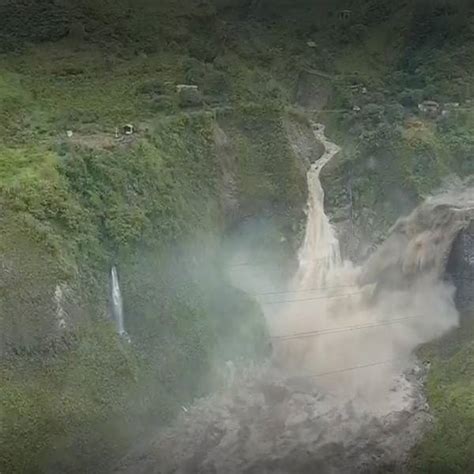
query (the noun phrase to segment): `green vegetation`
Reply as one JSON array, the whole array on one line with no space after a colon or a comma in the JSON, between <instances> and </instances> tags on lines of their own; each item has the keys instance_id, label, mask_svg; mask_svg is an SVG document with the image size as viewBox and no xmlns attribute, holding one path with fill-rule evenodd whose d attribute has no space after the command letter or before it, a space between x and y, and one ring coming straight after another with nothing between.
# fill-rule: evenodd
<instances>
[{"instance_id":1,"label":"green vegetation","mask_svg":"<svg viewBox=\"0 0 474 474\"><path fill-rule=\"evenodd\" d=\"M343 147L343 155L336 168L324 177L326 187L333 189L332 196L328 194L328 206L335 210L351 205L359 237L363 240L373 237L373 226L383 235L399 215L411 209L414 205L440 186L448 175L455 174L463 178L472 173L472 119L471 89L472 85L472 32L468 22L473 13L466 2L415 2L411 5L398 6L381 1L374 1L355 11L351 21L354 25L361 24L367 26L358 38L347 41L342 37L338 53L334 59L334 67L337 73L330 109L338 112L324 112L323 116L335 138ZM426 99L439 102L439 112L433 115L421 113L417 106ZM376 17L381 24L376 26Z\"/></svg>"},{"instance_id":2,"label":"green vegetation","mask_svg":"<svg viewBox=\"0 0 474 474\"><path fill-rule=\"evenodd\" d=\"M1 404L7 416L2 422L0 467L7 472L44 472L57 465L67 472L102 472L134 436L169 420L180 404L207 392L213 367L229 359L258 359L266 354L266 336L261 315L255 304L228 283L218 253L222 219L218 197L219 167L212 139L213 115L201 114L193 117L179 116L151 121L146 135L133 137L130 143L116 142L111 149L86 136L77 142L62 140L43 152L29 143L30 152L25 156L26 146L6 148L2 156L2 199L7 212L2 218L3 229L1 244L8 276L2 290L2 351L4 355ZM110 323L105 323L108 271L112 263L119 264L126 307L127 323L133 343L124 353ZM64 303L68 317L66 330L58 330L54 303L56 284L65 287ZM31 422L37 408L42 415L37 424ZM85 393L74 388L77 383L83 384ZM97 436L105 436L107 442L98 444ZM62 448L51 452L60 439ZM84 448L78 453L75 446L78 442Z\"/></svg>"},{"instance_id":3,"label":"green vegetation","mask_svg":"<svg viewBox=\"0 0 474 474\"><path fill-rule=\"evenodd\" d=\"M282 212L277 225L289 236L305 200L304 179L283 132L284 81L274 83L266 65L228 54L212 65L199 57L205 45L185 48L176 44L165 50L146 49L147 53L136 54L129 41L111 40L108 31L98 31L86 40L72 45L69 38L43 44L17 43L19 54L0 57L0 178L2 274L1 305L0 471L15 473L64 472L107 472L134 441L170 421L182 405L216 387L224 361L257 360L268 355L267 335L260 310L250 298L229 283L220 248L229 221L221 202L224 157L218 155L214 134L218 121L243 159L229 165L237 183L237 197L242 204L239 216L257 216L262 213ZM113 263L119 268L131 346L118 339L108 318L108 273ZM204 107L183 110L179 105L175 84L196 83L204 94ZM60 287L67 328L59 329L57 315L57 288ZM258 206L252 206L255 191L251 169L262 174ZM122 136L121 127L130 121L137 131L132 137ZM252 115L259 132L245 124L245 115Z\"/></svg>"},{"instance_id":4,"label":"green vegetation","mask_svg":"<svg viewBox=\"0 0 474 474\"><path fill-rule=\"evenodd\" d=\"M304 178L296 160L291 160L292 152L285 132L282 113L274 108L251 107L247 106L219 118L219 122L226 133L231 137L237 156L236 168L242 197L241 202L242 212L246 215L260 215L269 210L276 214L287 211L289 222L297 223L301 216L301 203L305 202L306 194Z\"/></svg>"},{"instance_id":5,"label":"green vegetation","mask_svg":"<svg viewBox=\"0 0 474 474\"><path fill-rule=\"evenodd\" d=\"M471 314L465 316L461 329L422 349L422 355L426 360L430 360L432 365L427 386L428 394L428 400L433 409L436 420L434 428L414 451L412 459L412 471L422 473L463 473L470 472L474 466L474 336L474 327Z\"/></svg>"},{"instance_id":6,"label":"green vegetation","mask_svg":"<svg viewBox=\"0 0 474 474\"><path fill-rule=\"evenodd\" d=\"M2 448L1 467L6 472L43 472L47 469L62 472L99 472L107 466L120 448L124 449L129 441L129 435L139 430L129 427L129 434L123 428L123 418L128 412L128 396L137 379L137 362L129 348L121 348L111 330L104 325L96 325L76 333L74 339L69 341L67 349L59 354L42 354L42 357L17 357L8 361L3 361L0 367L2 381L0 418L2 425L0 440Z\"/></svg>"},{"instance_id":7,"label":"green vegetation","mask_svg":"<svg viewBox=\"0 0 474 474\"><path fill-rule=\"evenodd\" d=\"M236 2L141 1L132 7L125 1L33 1L21 8L13 0L0 5L0 123L0 184L2 269L0 283L0 473L106 472L135 438L172 420L180 405L208 392L218 381L218 369L226 360L259 359L266 355L266 337L262 316L254 302L230 284L222 257L224 236L242 221L259 217L274 230L270 241L253 241L257 256L286 239L285 257L296 247L306 194L303 164L297 162L285 128L285 120L307 120L306 112L287 113L296 98L309 96L312 89L328 88L317 108L327 106L318 116L345 150L335 166L324 175L328 206L335 214L351 203L355 232L371 238L382 235L400 214L441 184L445 175L456 172L461 178L474 172L474 116L470 105L472 81L471 13L466 2L416 2L404 6L383 0L372 0L354 10L349 23L340 23L336 13L346 2ZM472 446L461 443L473 432L472 377L468 362L473 346L467 339L446 358L438 354L444 346L432 346L433 371L427 390L439 420L434 430L417 449L413 466L419 472L467 472L472 469ZM119 269L131 346L118 339L108 321L108 272L114 263ZM462 104L444 116L430 117L420 114L416 106L425 99ZM181 104L175 86L179 84L196 84L203 98L202 106ZM227 216L223 196L227 191L223 175L232 174L237 211ZM56 292L62 287L67 328L58 330ZM232 156L223 156L216 139L216 127L226 134ZM125 124L132 123L137 133L127 137L120 132ZM317 71L329 74L324 83Z\"/></svg>"}]
</instances>

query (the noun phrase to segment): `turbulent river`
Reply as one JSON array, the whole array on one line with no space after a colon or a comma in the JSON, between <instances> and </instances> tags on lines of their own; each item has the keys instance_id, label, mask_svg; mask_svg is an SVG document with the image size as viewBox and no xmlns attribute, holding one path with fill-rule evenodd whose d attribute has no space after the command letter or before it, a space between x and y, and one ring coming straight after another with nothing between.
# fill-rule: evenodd
<instances>
[{"instance_id":1,"label":"turbulent river","mask_svg":"<svg viewBox=\"0 0 474 474\"><path fill-rule=\"evenodd\" d=\"M430 361L417 361L412 352L417 346L441 335L458 324L458 315L453 302L454 287L442 277L453 239L474 217L474 196L472 188L456 194L447 194L429 199L409 216L398 220L384 244L361 267L342 260L337 235L324 211L324 194L319 177L321 169L338 154L339 148L325 137L323 125L313 124L315 137L325 146L325 153L308 171L308 200L305 238L299 253L299 268L284 292L259 296L273 340L273 356L266 366L235 370L226 387L219 392L197 402L182 414L173 427L160 434L139 457L131 457L120 467L120 472L143 474L188 473L224 474L243 473L334 473L381 472L403 464L408 452L430 422L429 408L423 394L423 382Z\"/></svg>"}]
</instances>

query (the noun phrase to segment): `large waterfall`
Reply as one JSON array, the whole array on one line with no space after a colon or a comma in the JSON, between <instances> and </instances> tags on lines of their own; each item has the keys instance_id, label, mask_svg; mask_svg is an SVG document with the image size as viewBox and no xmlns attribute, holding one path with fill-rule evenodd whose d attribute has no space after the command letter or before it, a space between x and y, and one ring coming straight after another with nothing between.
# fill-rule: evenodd
<instances>
[{"instance_id":1,"label":"large waterfall","mask_svg":"<svg viewBox=\"0 0 474 474\"><path fill-rule=\"evenodd\" d=\"M324 285L331 271L341 263L339 243L327 216L324 211L324 193L319 176L322 169L339 151L339 147L326 139L324 132L324 126L320 124L313 124L313 130L316 138L323 143L325 150L323 156L313 164L307 174L308 190L307 222L304 241L299 253L299 270L296 276L296 287L302 290L312 289Z\"/></svg>"},{"instance_id":2,"label":"large waterfall","mask_svg":"<svg viewBox=\"0 0 474 474\"><path fill-rule=\"evenodd\" d=\"M324 194L319 177L320 172L338 152L339 148L325 137L323 126L314 124L315 137L322 142L326 151L308 172L308 215L305 236L299 255L299 269L294 279L291 293L279 298L282 302L269 317L274 337L275 357L278 365L301 375L317 376L319 385L326 388L343 400L349 400L365 410L388 411L399 403L391 397L393 385L397 383L401 374L413 365L412 351L420 344L439 336L457 324L458 316L453 303L453 288L441 279L442 263L457 233L467 222L463 215L469 205L459 210L447 204L446 198L428 201L410 216L399 221L392 231L391 235L365 266L358 267L341 259L338 239L324 208Z\"/></svg>"}]
</instances>

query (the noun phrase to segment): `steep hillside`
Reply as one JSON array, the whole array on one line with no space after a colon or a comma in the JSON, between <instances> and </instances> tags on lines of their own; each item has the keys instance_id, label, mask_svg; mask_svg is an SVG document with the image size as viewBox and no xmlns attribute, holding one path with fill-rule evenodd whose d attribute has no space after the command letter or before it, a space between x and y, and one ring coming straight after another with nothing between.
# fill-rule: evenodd
<instances>
[{"instance_id":1,"label":"steep hillside","mask_svg":"<svg viewBox=\"0 0 474 474\"><path fill-rule=\"evenodd\" d=\"M364 2L253 2L140 2L132 8L128 2L36 2L3 2L0 6L0 198L2 210L0 289L0 471L15 473L68 472L105 472L141 437L172 419L183 404L212 389L226 360L261 360L268 352L268 338L259 306L229 282L227 242L243 223L263 221L271 231L253 237L249 255L274 259L290 267L301 235L306 197L305 167L321 152L307 124L314 117L327 123L330 135L344 148L337 161L323 175L328 207L339 228L346 252L362 259L401 213L410 211L424 196L441 186L448 175L460 180L473 173L474 130L471 98L473 25L469 2ZM455 473L471 465L470 451L456 451L447 431L439 427L416 455L419 472L450 472L430 454L440 447L453 450ZM131 344L117 337L109 316L109 271L114 264L118 268ZM428 386L436 413L450 417L435 383L470 352L470 342L462 340L449 357L436 363ZM469 432L472 422L467 379L442 385L446 397L453 396L461 428ZM424 100L435 100L446 113L422 114L417 107ZM187 98L176 89L180 84L197 86ZM340 18L341 9L350 9L349 18Z\"/></svg>"},{"instance_id":2,"label":"steep hillside","mask_svg":"<svg viewBox=\"0 0 474 474\"><path fill-rule=\"evenodd\" d=\"M76 49L65 41L25 47L20 54L2 56L0 186L3 211L0 244L3 256L1 294L2 414L0 470L8 472L104 472L146 432L166 423L183 404L208 391L217 381L226 360L257 360L268 354L266 330L258 306L243 293L231 286L221 245L224 234L242 219L270 216L274 212L275 243L279 248L282 234L291 243L305 203L304 168L294 155L283 125L289 119L278 97L257 90L268 82L259 79L255 92L252 78L271 74L262 68L254 70L239 62L235 72L222 72L181 50L138 56L127 45L121 54L110 54L106 46L85 42ZM109 316L109 274L112 264L118 267L124 302L126 328L133 342L129 345L117 337ZM203 93L225 91L229 98L207 97L194 106L180 104L175 84L197 81ZM233 193L236 204L231 213L226 207L225 194ZM126 136L121 128L133 123L134 133ZM282 251L282 260L295 248L290 246ZM225 181L230 176L234 186Z\"/></svg>"}]
</instances>

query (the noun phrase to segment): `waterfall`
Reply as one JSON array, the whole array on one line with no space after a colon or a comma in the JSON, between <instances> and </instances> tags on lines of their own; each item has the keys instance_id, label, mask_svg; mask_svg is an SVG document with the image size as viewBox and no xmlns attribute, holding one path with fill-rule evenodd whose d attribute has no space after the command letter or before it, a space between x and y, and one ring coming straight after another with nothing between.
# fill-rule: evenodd
<instances>
[{"instance_id":1,"label":"waterfall","mask_svg":"<svg viewBox=\"0 0 474 474\"><path fill-rule=\"evenodd\" d=\"M324 145L325 151L321 158L314 163L307 174L308 192L307 221L304 241L299 252L299 269L295 279L295 285L300 291L325 286L330 272L341 263L340 246L334 230L324 210L324 192L320 180L320 173L324 166L339 152L340 148L325 137L323 124L313 124L313 131L316 138Z\"/></svg>"},{"instance_id":2,"label":"waterfall","mask_svg":"<svg viewBox=\"0 0 474 474\"><path fill-rule=\"evenodd\" d=\"M393 380L412 364L412 352L420 344L439 336L457 324L458 316L453 304L453 288L440 279L440 270L443 259L465 219L460 218L463 213L445 206L446 200L429 202L395 225L391 236L364 266L356 266L351 262L342 260L338 238L324 208L324 193L320 180L321 170L336 156L340 148L325 137L323 125L313 124L314 136L324 145L325 153L311 167L307 174L308 188L307 220L304 240L299 251L299 266L288 293L263 304L269 303L267 314L271 332L274 337L275 359L277 365L292 373L331 374L318 381L332 392L346 399L356 397L373 410L376 402L384 405ZM366 370L345 371L352 366L369 366Z\"/></svg>"},{"instance_id":3,"label":"waterfall","mask_svg":"<svg viewBox=\"0 0 474 474\"><path fill-rule=\"evenodd\" d=\"M59 330L65 329L67 325L66 322L66 313L64 309L64 295L62 287L59 283L55 288L54 299L56 316L56 320L57 326Z\"/></svg>"},{"instance_id":4,"label":"waterfall","mask_svg":"<svg viewBox=\"0 0 474 474\"><path fill-rule=\"evenodd\" d=\"M111 270L111 303L112 315L116 323L117 330L118 334L122 336L127 335L124 327L124 323L123 304L121 291L119 283L117 270L114 265Z\"/></svg>"}]
</instances>

